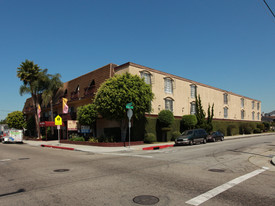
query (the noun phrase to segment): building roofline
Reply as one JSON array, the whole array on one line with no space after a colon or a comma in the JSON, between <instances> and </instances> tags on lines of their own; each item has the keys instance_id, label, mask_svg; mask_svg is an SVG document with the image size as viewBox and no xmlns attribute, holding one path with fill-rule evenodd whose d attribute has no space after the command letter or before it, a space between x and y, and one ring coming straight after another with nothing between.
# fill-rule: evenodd
<instances>
[{"instance_id":1,"label":"building roofline","mask_svg":"<svg viewBox=\"0 0 275 206\"><path fill-rule=\"evenodd\" d=\"M241 97L252 100L259 102L261 102L262 101L258 100L248 97L234 93L233 92L221 89L208 85L195 81L178 76L164 72L160 71L161 70L152 69L152 68L141 65L131 62L127 62L127 63L120 65L114 68L115 70L120 69L126 66L134 66L139 68L142 69L157 73L164 75L168 77L169 77L181 80L188 82L192 84L198 85L209 88L219 91L229 94Z\"/></svg>"}]
</instances>

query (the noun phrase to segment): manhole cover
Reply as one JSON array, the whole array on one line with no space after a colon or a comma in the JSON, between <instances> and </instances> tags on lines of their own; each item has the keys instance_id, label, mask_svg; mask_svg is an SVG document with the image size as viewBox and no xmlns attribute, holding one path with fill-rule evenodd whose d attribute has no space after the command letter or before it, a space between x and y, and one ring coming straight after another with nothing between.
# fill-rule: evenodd
<instances>
[{"instance_id":1,"label":"manhole cover","mask_svg":"<svg viewBox=\"0 0 275 206\"><path fill-rule=\"evenodd\" d=\"M54 172L66 172L70 170L68 169L58 169L54 170Z\"/></svg>"},{"instance_id":2,"label":"manhole cover","mask_svg":"<svg viewBox=\"0 0 275 206\"><path fill-rule=\"evenodd\" d=\"M156 196L144 195L140 195L142 196L138 196L133 199L134 202L141 205L153 205L159 202L159 198L155 197Z\"/></svg>"},{"instance_id":3,"label":"manhole cover","mask_svg":"<svg viewBox=\"0 0 275 206\"><path fill-rule=\"evenodd\" d=\"M31 158L19 158L19 160L26 160Z\"/></svg>"},{"instance_id":4,"label":"manhole cover","mask_svg":"<svg viewBox=\"0 0 275 206\"><path fill-rule=\"evenodd\" d=\"M216 172L225 172L225 170L221 169L210 169L207 171Z\"/></svg>"}]
</instances>

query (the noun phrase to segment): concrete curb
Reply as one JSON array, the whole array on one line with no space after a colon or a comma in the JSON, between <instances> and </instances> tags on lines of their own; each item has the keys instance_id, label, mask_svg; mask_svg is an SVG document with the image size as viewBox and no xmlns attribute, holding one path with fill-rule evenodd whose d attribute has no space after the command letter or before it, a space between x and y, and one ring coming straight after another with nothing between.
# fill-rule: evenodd
<instances>
[{"instance_id":1,"label":"concrete curb","mask_svg":"<svg viewBox=\"0 0 275 206\"><path fill-rule=\"evenodd\" d=\"M174 143L173 145L163 145L157 146L145 147L141 149L143 150L152 150L163 149L169 147L174 147Z\"/></svg>"},{"instance_id":2,"label":"concrete curb","mask_svg":"<svg viewBox=\"0 0 275 206\"><path fill-rule=\"evenodd\" d=\"M41 145L41 147L46 147L58 149L72 150L76 150L74 148L64 147L59 146L45 145Z\"/></svg>"}]
</instances>

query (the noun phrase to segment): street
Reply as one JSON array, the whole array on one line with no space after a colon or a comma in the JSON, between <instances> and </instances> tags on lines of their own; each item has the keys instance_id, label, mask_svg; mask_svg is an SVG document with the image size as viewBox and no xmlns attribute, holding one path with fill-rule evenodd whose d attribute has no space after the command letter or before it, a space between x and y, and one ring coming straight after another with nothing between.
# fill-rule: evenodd
<instances>
[{"instance_id":1,"label":"street","mask_svg":"<svg viewBox=\"0 0 275 206\"><path fill-rule=\"evenodd\" d=\"M0 206L25 205L31 206L38 205L103 205L126 206L151 205L162 206L171 205L175 206L184 205L228 206L243 205L251 206L274 205L275 199L275 166L270 163L271 158L275 155L275 135L270 135L197 145L172 147L160 150L115 152L109 153L95 153L54 149L31 146L26 144L0 144Z\"/></svg>"}]
</instances>

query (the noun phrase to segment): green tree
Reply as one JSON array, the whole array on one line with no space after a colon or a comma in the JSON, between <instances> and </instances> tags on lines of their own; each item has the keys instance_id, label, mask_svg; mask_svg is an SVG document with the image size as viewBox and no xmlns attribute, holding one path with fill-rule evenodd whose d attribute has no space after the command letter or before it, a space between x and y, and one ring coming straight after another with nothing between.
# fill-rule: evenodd
<instances>
[{"instance_id":1,"label":"green tree","mask_svg":"<svg viewBox=\"0 0 275 206\"><path fill-rule=\"evenodd\" d=\"M96 105L94 104L90 104L86 105L83 106L79 107L78 106L77 113L77 118L78 122L82 125L87 125L91 127L92 128L93 136L95 136L95 124L98 114L96 109Z\"/></svg>"},{"instance_id":2,"label":"green tree","mask_svg":"<svg viewBox=\"0 0 275 206\"><path fill-rule=\"evenodd\" d=\"M24 83L21 86L19 91L20 95L27 94L31 94L32 99L34 107L35 115L36 130L37 132L38 137L41 137L40 133L39 124L40 121L38 117L38 113L37 108L38 110L38 105L41 101L40 98L43 91L46 87L47 77L47 69L41 70L38 65L33 62L34 61L25 60L25 62L22 62L18 68L17 69L17 77Z\"/></svg>"},{"instance_id":3,"label":"green tree","mask_svg":"<svg viewBox=\"0 0 275 206\"><path fill-rule=\"evenodd\" d=\"M185 130L194 129L198 121L197 120L196 115L183 115L182 118L181 122L181 126L183 131Z\"/></svg>"},{"instance_id":4,"label":"green tree","mask_svg":"<svg viewBox=\"0 0 275 206\"><path fill-rule=\"evenodd\" d=\"M172 112L168 110L163 110L159 112L158 117L158 122L161 129L161 135L162 141L167 141L167 132L171 130L170 126L173 124L174 120L174 116Z\"/></svg>"},{"instance_id":5,"label":"green tree","mask_svg":"<svg viewBox=\"0 0 275 206\"><path fill-rule=\"evenodd\" d=\"M207 119L206 130L207 132L211 132L213 130L213 126L212 122L214 114L214 102L211 108L209 104L208 109L208 114Z\"/></svg>"},{"instance_id":6,"label":"green tree","mask_svg":"<svg viewBox=\"0 0 275 206\"><path fill-rule=\"evenodd\" d=\"M12 128L18 129L22 129L26 127L26 124L23 113L20 111L15 111L13 112L8 114L7 119L6 117L6 121L9 127Z\"/></svg>"},{"instance_id":7,"label":"green tree","mask_svg":"<svg viewBox=\"0 0 275 206\"><path fill-rule=\"evenodd\" d=\"M60 81L61 76L60 74L50 75L51 74L47 75L47 78L45 78L45 89L42 94L42 102L44 106L46 106L50 103L51 113L50 117L51 121L54 121L53 112L53 99L56 94L58 90L59 89L63 87L63 84L61 80ZM51 132L53 136L54 132L53 128L52 127Z\"/></svg>"},{"instance_id":8,"label":"green tree","mask_svg":"<svg viewBox=\"0 0 275 206\"><path fill-rule=\"evenodd\" d=\"M125 141L127 129L128 122L126 104L132 102L133 106L133 118L139 119L144 116L145 112L151 112L151 102L154 96L151 89L151 86L145 83L143 79L136 75L132 75L127 73L120 75L116 75L103 83L99 89L96 95L95 99L95 103L97 107L98 112L104 117L111 120L115 120L120 122L121 134L121 140Z\"/></svg>"},{"instance_id":9,"label":"green tree","mask_svg":"<svg viewBox=\"0 0 275 206\"><path fill-rule=\"evenodd\" d=\"M202 106L201 101L200 94L197 98L197 96L195 97L196 99L195 98L196 104L195 103L196 107L196 115L195 113L197 120L197 128L205 128L206 124L205 116L206 118L206 116Z\"/></svg>"}]
</instances>

